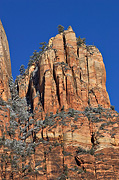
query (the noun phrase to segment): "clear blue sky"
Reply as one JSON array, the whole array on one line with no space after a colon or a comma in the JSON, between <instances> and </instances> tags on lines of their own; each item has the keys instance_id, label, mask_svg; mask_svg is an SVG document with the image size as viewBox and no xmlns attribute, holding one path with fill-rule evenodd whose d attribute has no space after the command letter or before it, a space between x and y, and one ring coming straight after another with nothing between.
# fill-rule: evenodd
<instances>
[{"instance_id":1,"label":"clear blue sky","mask_svg":"<svg viewBox=\"0 0 119 180\"><path fill-rule=\"evenodd\" d=\"M8 38L10 49L11 58L12 66L12 72L14 79L19 73L20 64L24 64L26 69L29 58L32 54L34 50L39 50L39 43L44 41L48 43L48 39L54 36L58 33L57 28L59 24L63 25L66 30L70 24L76 33L77 36L85 37L87 45L93 44L97 46L103 55L104 61L106 67L107 81L107 89L110 98L111 104L115 106L115 108L119 113L119 48L119 0L0 0L0 16Z\"/></svg>"}]
</instances>

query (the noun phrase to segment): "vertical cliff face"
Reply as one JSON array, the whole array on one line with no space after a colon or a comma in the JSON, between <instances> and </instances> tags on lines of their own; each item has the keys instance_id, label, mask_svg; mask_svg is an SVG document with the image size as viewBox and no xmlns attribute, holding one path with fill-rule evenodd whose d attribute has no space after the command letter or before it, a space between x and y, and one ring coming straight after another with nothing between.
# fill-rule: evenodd
<instances>
[{"instance_id":1,"label":"vertical cliff face","mask_svg":"<svg viewBox=\"0 0 119 180\"><path fill-rule=\"evenodd\" d=\"M37 92L40 94L39 100L45 113L48 112L52 112L56 113L57 109L64 107L65 110L69 108L74 108L78 110L85 109L86 106L98 107L98 105L105 107L110 107L110 103L105 84L106 82L106 74L102 56L98 49L94 46L89 46L83 45L79 47L77 45L76 35L75 34L71 27L63 33L59 34L49 40L49 44L47 50L39 56L39 60L37 65L33 68L31 67L30 73L22 79L22 82L18 82L19 96L21 97L30 96L31 101L34 107L35 100L34 98ZM32 78L30 77L32 70ZM29 84L29 93L28 90L28 85ZM30 85L29 81L30 79Z\"/></svg>"},{"instance_id":2,"label":"vertical cliff face","mask_svg":"<svg viewBox=\"0 0 119 180\"><path fill-rule=\"evenodd\" d=\"M0 91L1 95L0 104L0 180L4 179L8 180L12 179L17 180L21 179L40 180L64 180L68 179L72 180L87 179L85 180L119 179L119 166L119 115L112 106L110 109L110 103L105 84L106 82L106 74L102 56L98 49L94 46L87 46L83 44L81 46L77 46L77 41L76 36L71 27L67 30L50 39L47 47L38 57L37 61L32 64L26 71L24 75L18 77L16 81L12 85L11 100L7 101L10 96L8 84L8 80L11 74L11 68L9 54L9 49L7 39L2 24L0 24L0 76L0 83L1 81Z\"/></svg>"},{"instance_id":3,"label":"vertical cliff face","mask_svg":"<svg viewBox=\"0 0 119 180\"><path fill-rule=\"evenodd\" d=\"M10 76L11 76L11 63L10 58L9 47L7 39L6 34L2 25L1 20L0 22L0 97L1 97L6 101L10 98L10 94L8 81Z\"/></svg>"}]
</instances>

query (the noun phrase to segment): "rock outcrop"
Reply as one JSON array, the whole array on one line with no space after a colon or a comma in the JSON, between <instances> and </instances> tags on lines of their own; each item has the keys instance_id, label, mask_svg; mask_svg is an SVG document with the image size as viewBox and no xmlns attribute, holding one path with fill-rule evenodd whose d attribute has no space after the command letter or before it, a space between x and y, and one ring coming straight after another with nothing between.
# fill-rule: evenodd
<instances>
[{"instance_id":1,"label":"rock outcrop","mask_svg":"<svg viewBox=\"0 0 119 180\"><path fill-rule=\"evenodd\" d=\"M74 108L78 110L84 110L86 106L97 107L100 105L106 108L110 107L110 103L105 84L106 82L106 74L102 56L98 49L94 46L88 46L84 45L80 47L77 46L76 36L71 27L63 33L59 34L55 37L50 39L48 47L45 52L40 55L38 63L33 69L33 67L29 70L29 74L25 76L23 80L18 81L19 96L22 97L30 96L30 100L34 107L36 93L38 92L40 96L39 100L45 113L48 112L52 112L56 113L57 109L61 109L64 106L65 111L69 108ZM31 71L32 73L32 79L31 77ZM29 83L29 89L27 88Z\"/></svg>"},{"instance_id":2,"label":"rock outcrop","mask_svg":"<svg viewBox=\"0 0 119 180\"><path fill-rule=\"evenodd\" d=\"M10 98L10 94L9 85L8 81L11 75L11 64L9 51L9 47L7 39L6 34L2 25L1 20L0 22L0 97L1 97L6 101Z\"/></svg>"},{"instance_id":3,"label":"rock outcrop","mask_svg":"<svg viewBox=\"0 0 119 180\"><path fill-rule=\"evenodd\" d=\"M0 180L4 179L8 180L12 179L49 180L64 180L68 179L73 180L85 179L88 180L119 179L119 173L118 169L119 163L119 114L115 111L112 105L110 109L110 103L105 84L106 82L106 74L102 56L98 49L94 46L87 46L83 44L81 46L77 46L76 36L71 27L69 27L66 31L51 38L47 47L38 57L37 61L32 64L26 71L25 74L17 78L11 100L5 102L3 96L1 96L0 107L0 159L1 163L0 170ZM6 72L10 75L11 70Z\"/></svg>"}]
</instances>

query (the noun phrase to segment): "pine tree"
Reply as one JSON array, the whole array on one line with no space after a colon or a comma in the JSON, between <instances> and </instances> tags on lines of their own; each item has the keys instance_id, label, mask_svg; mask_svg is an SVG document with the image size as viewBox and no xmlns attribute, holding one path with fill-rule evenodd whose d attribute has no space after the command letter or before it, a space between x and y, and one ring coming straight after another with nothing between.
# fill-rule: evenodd
<instances>
[{"instance_id":1,"label":"pine tree","mask_svg":"<svg viewBox=\"0 0 119 180\"><path fill-rule=\"evenodd\" d=\"M42 46L40 47L38 48L41 49L42 53L44 51L47 46L47 43L45 42L40 42L42 43L38 43Z\"/></svg>"},{"instance_id":2,"label":"pine tree","mask_svg":"<svg viewBox=\"0 0 119 180\"><path fill-rule=\"evenodd\" d=\"M25 71L25 69L23 63L20 67L19 72L20 70L20 75L24 75Z\"/></svg>"},{"instance_id":3,"label":"pine tree","mask_svg":"<svg viewBox=\"0 0 119 180\"><path fill-rule=\"evenodd\" d=\"M11 95L12 100L18 96L18 93L17 88L13 79L12 74L9 79L9 84Z\"/></svg>"},{"instance_id":4,"label":"pine tree","mask_svg":"<svg viewBox=\"0 0 119 180\"><path fill-rule=\"evenodd\" d=\"M30 66L33 66L31 65L39 60L39 56L40 54L41 53L37 52L37 50L34 50L33 54L34 55L30 56L30 59L28 63L28 70Z\"/></svg>"},{"instance_id":5,"label":"pine tree","mask_svg":"<svg viewBox=\"0 0 119 180\"><path fill-rule=\"evenodd\" d=\"M64 32L64 27L62 25L58 25L57 29L58 27L58 32L59 34L63 32Z\"/></svg>"},{"instance_id":6,"label":"pine tree","mask_svg":"<svg viewBox=\"0 0 119 180\"><path fill-rule=\"evenodd\" d=\"M39 52L36 51L38 50L34 50L32 57L32 60L33 58L34 62L37 62L39 59L39 54L40 56Z\"/></svg>"},{"instance_id":7,"label":"pine tree","mask_svg":"<svg viewBox=\"0 0 119 180\"><path fill-rule=\"evenodd\" d=\"M11 95L13 93L14 89L14 82L12 74L9 79L9 84Z\"/></svg>"},{"instance_id":8,"label":"pine tree","mask_svg":"<svg viewBox=\"0 0 119 180\"><path fill-rule=\"evenodd\" d=\"M28 70L30 67L34 62L34 61L31 57L28 63Z\"/></svg>"},{"instance_id":9,"label":"pine tree","mask_svg":"<svg viewBox=\"0 0 119 180\"><path fill-rule=\"evenodd\" d=\"M86 39L84 38L80 38L80 35L77 39L77 45L80 46L83 44L86 44L86 41L85 43Z\"/></svg>"}]
</instances>

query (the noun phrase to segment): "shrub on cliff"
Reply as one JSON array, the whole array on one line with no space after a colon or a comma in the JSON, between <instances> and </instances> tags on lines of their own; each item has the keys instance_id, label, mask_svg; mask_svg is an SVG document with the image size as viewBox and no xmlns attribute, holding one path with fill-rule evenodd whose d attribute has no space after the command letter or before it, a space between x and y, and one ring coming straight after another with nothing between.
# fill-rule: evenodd
<instances>
[{"instance_id":1,"label":"shrub on cliff","mask_svg":"<svg viewBox=\"0 0 119 180\"><path fill-rule=\"evenodd\" d=\"M25 68L23 64L20 66L19 72L20 70L20 75L24 75L25 71Z\"/></svg>"},{"instance_id":2,"label":"shrub on cliff","mask_svg":"<svg viewBox=\"0 0 119 180\"><path fill-rule=\"evenodd\" d=\"M6 104L6 103L0 96L0 105L5 106Z\"/></svg>"},{"instance_id":3,"label":"shrub on cliff","mask_svg":"<svg viewBox=\"0 0 119 180\"><path fill-rule=\"evenodd\" d=\"M59 34L63 32L64 32L64 27L62 25L58 25L57 29L58 27L58 32Z\"/></svg>"},{"instance_id":4,"label":"shrub on cliff","mask_svg":"<svg viewBox=\"0 0 119 180\"><path fill-rule=\"evenodd\" d=\"M37 50L34 50L33 54L34 55L30 56L30 59L28 63L28 70L30 66L32 66L33 63L38 61L39 60L39 56L40 54L41 53L37 52Z\"/></svg>"},{"instance_id":5,"label":"shrub on cliff","mask_svg":"<svg viewBox=\"0 0 119 180\"><path fill-rule=\"evenodd\" d=\"M31 67L34 62L33 58L32 60L31 58L28 63L28 70L30 67L30 65Z\"/></svg>"},{"instance_id":6,"label":"shrub on cliff","mask_svg":"<svg viewBox=\"0 0 119 180\"><path fill-rule=\"evenodd\" d=\"M12 75L11 75L9 79L9 85L12 99L16 96L16 92L15 85Z\"/></svg>"},{"instance_id":7,"label":"shrub on cliff","mask_svg":"<svg viewBox=\"0 0 119 180\"><path fill-rule=\"evenodd\" d=\"M77 45L80 46L86 44L86 39L84 38L80 38L80 35L77 39Z\"/></svg>"},{"instance_id":8,"label":"shrub on cliff","mask_svg":"<svg viewBox=\"0 0 119 180\"><path fill-rule=\"evenodd\" d=\"M111 110L115 110L115 107L112 105L110 106Z\"/></svg>"},{"instance_id":9,"label":"shrub on cliff","mask_svg":"<svg viewBox=\"0 0 119 180\"><path fill-rule=\"evenodd\" d=\"M10 91L12 92L14 88L14 81L12 75L11 75L9 79L9 83Z\"/></svg>"},{"instance_id":10,"label":"shrub on cliff","mask_svg":"<svg viewBox=\"0 0 119 180\"><path fill-rule=\"evenodd\" d=\"M42 42L40 43L39 43L41 47L38 48L42 51L40 52L43 52L47 46L47 43L46 42Z\"/></svg>"}]
</instances>

